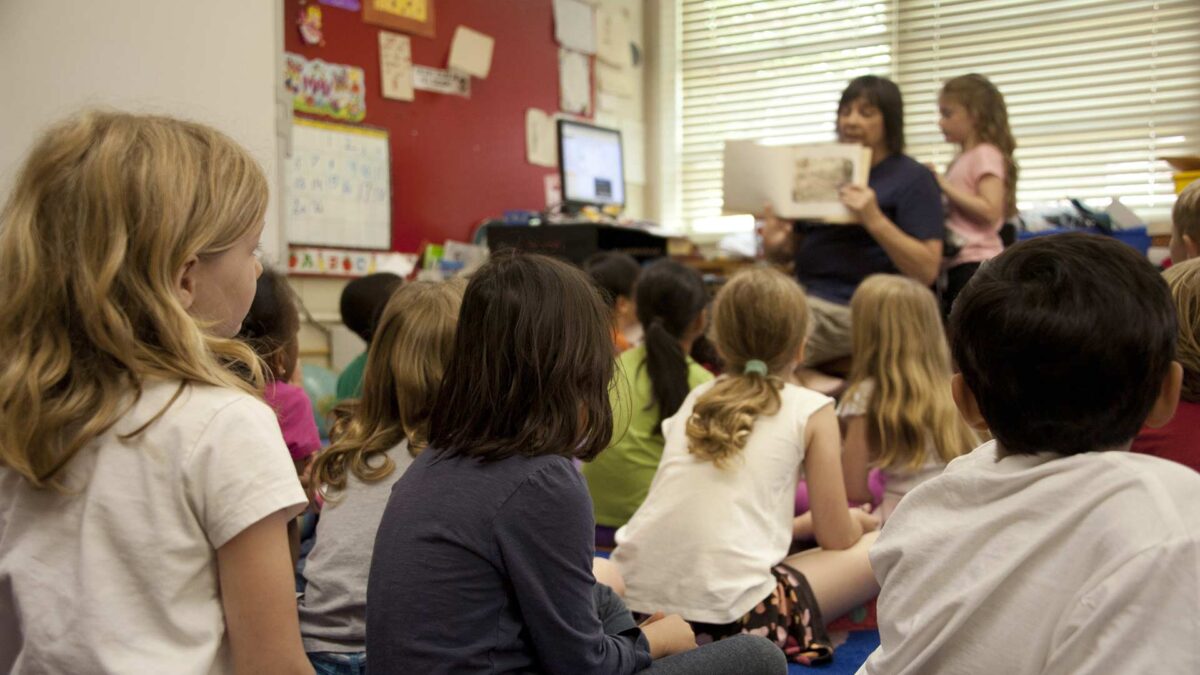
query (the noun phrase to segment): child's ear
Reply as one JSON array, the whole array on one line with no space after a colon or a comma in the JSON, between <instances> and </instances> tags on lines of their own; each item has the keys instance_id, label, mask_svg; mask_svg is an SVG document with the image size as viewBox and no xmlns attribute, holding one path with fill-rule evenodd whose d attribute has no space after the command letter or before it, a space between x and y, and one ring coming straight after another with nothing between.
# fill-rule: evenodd
<instances>
[{"instance_id":1,"label":"child's ear","mask_svg":"<svg viewBox=\"0 0 1200 675\"><path fill-rule=\"evenodd\" d=\"M953 398L961 416L968 426L976 430L985 431L989 428L980 410L974 394L967 385L961 374L957 373L952 376L951 386Z\"/></svg>"},{"instance_id":2,"label":"child's ear","mask_svg":"<svg viewBox=\"0 0 1200 675\"><path fill-rule=\"evenodd\" d=\"M706 305L698 314L690 327L690 332L693 334L698 336L703 334L708 322L708 315L709 309Z\"/></svg>"},{"instance_id":3,"label":"child's ear","mask_svg":"<svg viewBox=\"0 0 1200 675\"><path fill-rule=\"evenodd\" d=\"M620 320L624 320L631 316L633 312L633 302L628 296L622 295L617 295L614 308L616 317Z\"/></svg>"},{"instance_id":4,"label":"child's ear","mask_svg":"<svg viewBox=\"0 0 1200 675\"><path fill-rule=\"evenodd\" d=\"M1182 237L1185 250L1187 253L1188 259L1194 258L1200 256L1200 244L1189 235L1185 234Z\"/></svg>"},{"instance_id":5,"label":"child's ear","mask_svg":"<svg viewBox=\"0 0 1200 675\"><path fill-rule=\"evenodd\" d=\"M196 266L199 261L197 256L191 256L183 265L177 273L173 290L185 310L189 310L195 300L196 281L195 276Z\"/></svg>"},{"instance_id":6,"label":"child's ear","mask_svg":"<svg viewBox=\"0 0 1200 675\"><path fill-rule=\"evenodd\" d=\"M1168 423L1174 416L1179 400L1181 390L1183 373L1182 367L1178 362L1172 361L1161 385L1158 396L1145 421L1145 425L1151 427L1160 427Z\"/></svg>"},{"instance_id":7,"label":"child's ear","mask_svg":"<svg viewBox=\"0 0 1200 675\"><path fill-rule=\"evenodd\" d=\"M803 364L805 360L805 355L807 347L808 337L802 340L795 356L797 364Z\"/></svg>"}]
</instances>

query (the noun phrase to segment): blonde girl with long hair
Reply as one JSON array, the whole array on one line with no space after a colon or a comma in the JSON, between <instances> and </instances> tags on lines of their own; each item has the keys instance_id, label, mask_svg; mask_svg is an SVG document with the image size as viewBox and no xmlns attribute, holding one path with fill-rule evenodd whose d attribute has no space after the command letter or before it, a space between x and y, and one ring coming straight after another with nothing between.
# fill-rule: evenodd
<instances>
[{"instance_id":1,"label":"blonde girl with long hair","mask_svg":"<svg viewBox=\"0 0 1200 675\"><path fill-rule=\"evenodd\" d=\"M945 278L942 294L943 313L947 316L954 299L982 262L999 254L1004 249L999 233L1006 219L1016 216L1016 190L1018 167L1014 157L1016 144L1010 128L1004 98L995 85L982 75L973 73L953 78L945 82L939 96L939 126L946 140L959 146L960 150L942 176L931 165L948 205L946 228L958 247L957 252L947 256L944 266Z\"/></svg>"},{"instance_id":2,"label":"blonde girl with long hair","mask_svg":"<svg viewBox=\"0 0 1200 675\"><path fill-rule=\"evenodd\" d=\"M979 439L960 417L951 396L951 360L937 301L931 290L910 279L896 275L873 275L862 282L851 300L852 337L855 357L845 394L837 411L844 432L844 464L847 494L852 501L873 501L867 478L871 468L881 468L886 484L879 514L884 522L904 495L923 481L939 474L948 462L978 445Z\"/></svg>"},{"instance_id":3,"label":"blonde girl with long hair","mask_svg":"<svg viewBox=\"0 0 1200 675\"><path fill-rule=\"evenodd\" d=\"M269 197L265 175L246 151L212 128L165 117L87 111L50 129L33 145L0 217L0 353L0 542L0 670L7 672L312 672L300 645L286 523L307 504L272 410L260 400L264 368L250 347L233 339L254 297L260 267L257 250Z\"/></svg>"},{"instance_id":4,"label":"blonde girl with long hair","mask_svg":"<svg viewBox=\"0 0 1200 675\"><path fill-rule=\"evenodd\" d=\"M383 308L366 359L362 397L339 406L339 418L332 430L333 444L315 459L312 482L326 499L317 525L315 543L304 566L305 590L300 600L300 622L304 645L311 661L323 672L352 672L366 661L365 630L367 580L375 534L393 485L428 443L430 416L441 387L442 376L451 353L465 284L458 280L447 282L413 282L398 289Z\"/></svg>"},{"instance_id":5,"label":"blonde girl with long hair","mask_svg":"<svg viewBox=\"0 0 1200 675\"><path fill-rule=\"evenodd\" d=\"M860 509L848 509L841 466L841 445L832 399L794 383L792 374L803 358L809 311L803 290L792 278L770 268L757 268L736 274L716 295L710 338L727 365L722 377L693 389L675 415L664 422L665 449L646 501L616 536L618 545L612 557L626 581L626 601L634 612L677 612L691 623L699 639L716 640L746 632L768 635L793 662L810 663L826 659L833 652L821 617L837 618L878 592L866 556L878 521ZM811 485L812 514L798 522L793 519L794 494L802 475ZM788 558L795 531L806 525L822 548Z\"/></svg>"}]
</instances>

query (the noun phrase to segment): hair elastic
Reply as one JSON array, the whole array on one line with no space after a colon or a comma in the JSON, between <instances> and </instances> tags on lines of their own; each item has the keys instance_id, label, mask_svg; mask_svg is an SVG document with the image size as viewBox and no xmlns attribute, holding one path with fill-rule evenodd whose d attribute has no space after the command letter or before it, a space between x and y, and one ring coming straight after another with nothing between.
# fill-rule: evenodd
<instances>
[{"instance_id":1,"label":"hair elastic","mask_svg":"<svg viewBox=\"0 0 1200 675\"><path fill-rule=\"evenodd\" d=\"M768 373L768 369L767 365L764 361L756 359L751 359L746 362L743 372L745 374L755 373L766 376Z\"/></svg>"}]
</instances>

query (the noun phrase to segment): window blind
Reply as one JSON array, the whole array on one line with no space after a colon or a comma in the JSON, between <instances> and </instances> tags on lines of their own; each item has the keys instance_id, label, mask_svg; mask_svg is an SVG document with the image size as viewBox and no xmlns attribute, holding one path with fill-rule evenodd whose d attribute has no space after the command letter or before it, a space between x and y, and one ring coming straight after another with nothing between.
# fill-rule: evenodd
<instances>
[{"instance_id":1,"label":"window blind","mask_svg":"<svg viewBox=\"0 0 1200 675\"><path fill-rule=\"evenodd\" d=\"M681 8L682 38L680 59L682 90L681 131L682 216L696 231L735 229L719 219L722 208L722 151L726 139L768 139L781 142L827 141L833 139L837 100L848 79L867 73L887 75L891 72L892 46L889 2L762 0L683 0Z\"/></svg>"},{"instance_id":2,"label":"window blind","mask_svg":"<svg viewBox=\"0 0 1200 675\"><path fill-rule=\"evenodd\" d=\"M1147 222L1168 223L1174 194L1170 168L1161 157L1195 151L1200 136L1200 1L1184 0L899 0L897 48L894 73L905 97L906 131L911 156L945 165L956 149L943 141L937 125L937 94L944 79L974 71L990 78L1004 95L1017 145L1019 208L1031 208L1077 196L1100 208L1117 196Z\"/></svg>"},{"instance_id":3,"label":"window blind","mask_svg":"<svg viewBox=\"0 0 1200 675\"><path fill-rule=\"evenodd\" d=\"M937 124L936 95L944 79L976 71L995 81L1006 98L1021 170L1018 187L1019 207L1030 208L1077 196L1100 208L1117 196L1147 222L1166 223L1174 200L1170 170L1161 157L1200 150L1200 3L1195 0L838 0L802 2L795 0L682 0L680 64L682 87L681 122L682 215L695 231L733 229L721 218L722 148L725 139L762 138L783 143L832 140L838 95L851 78L870 73L894 78L904 92L908 154L944 166L956 149L943 142Z\"/></svg>"}]
</instances>

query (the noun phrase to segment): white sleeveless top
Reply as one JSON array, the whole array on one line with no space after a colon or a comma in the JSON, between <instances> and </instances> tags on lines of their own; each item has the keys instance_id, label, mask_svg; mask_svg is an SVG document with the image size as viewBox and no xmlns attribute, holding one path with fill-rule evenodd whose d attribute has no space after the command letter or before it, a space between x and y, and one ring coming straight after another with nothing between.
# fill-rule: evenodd
<instances>
[{"instance_id":1,"label":"white sleeveless top","mask_svg":"<svg viewBox=\"0 0 1200 675\"><path fill-rule=\"evenodd\" d=\"M694 388L675 415L663 423L666 448L644 504L616 535L617 547L612 556L626 582L626 603L632 611L677 613L691 621L720 624L735 621L773 592L775 583L771 568L785 558L791 545L795 492L805 456L805 428L812 413L832 403L831 398L792 384L783 386L779 413L757 418L743 452L722 469L689 453L685 430L695 401L721 379Z\"/></svg>"}]
</instances>

